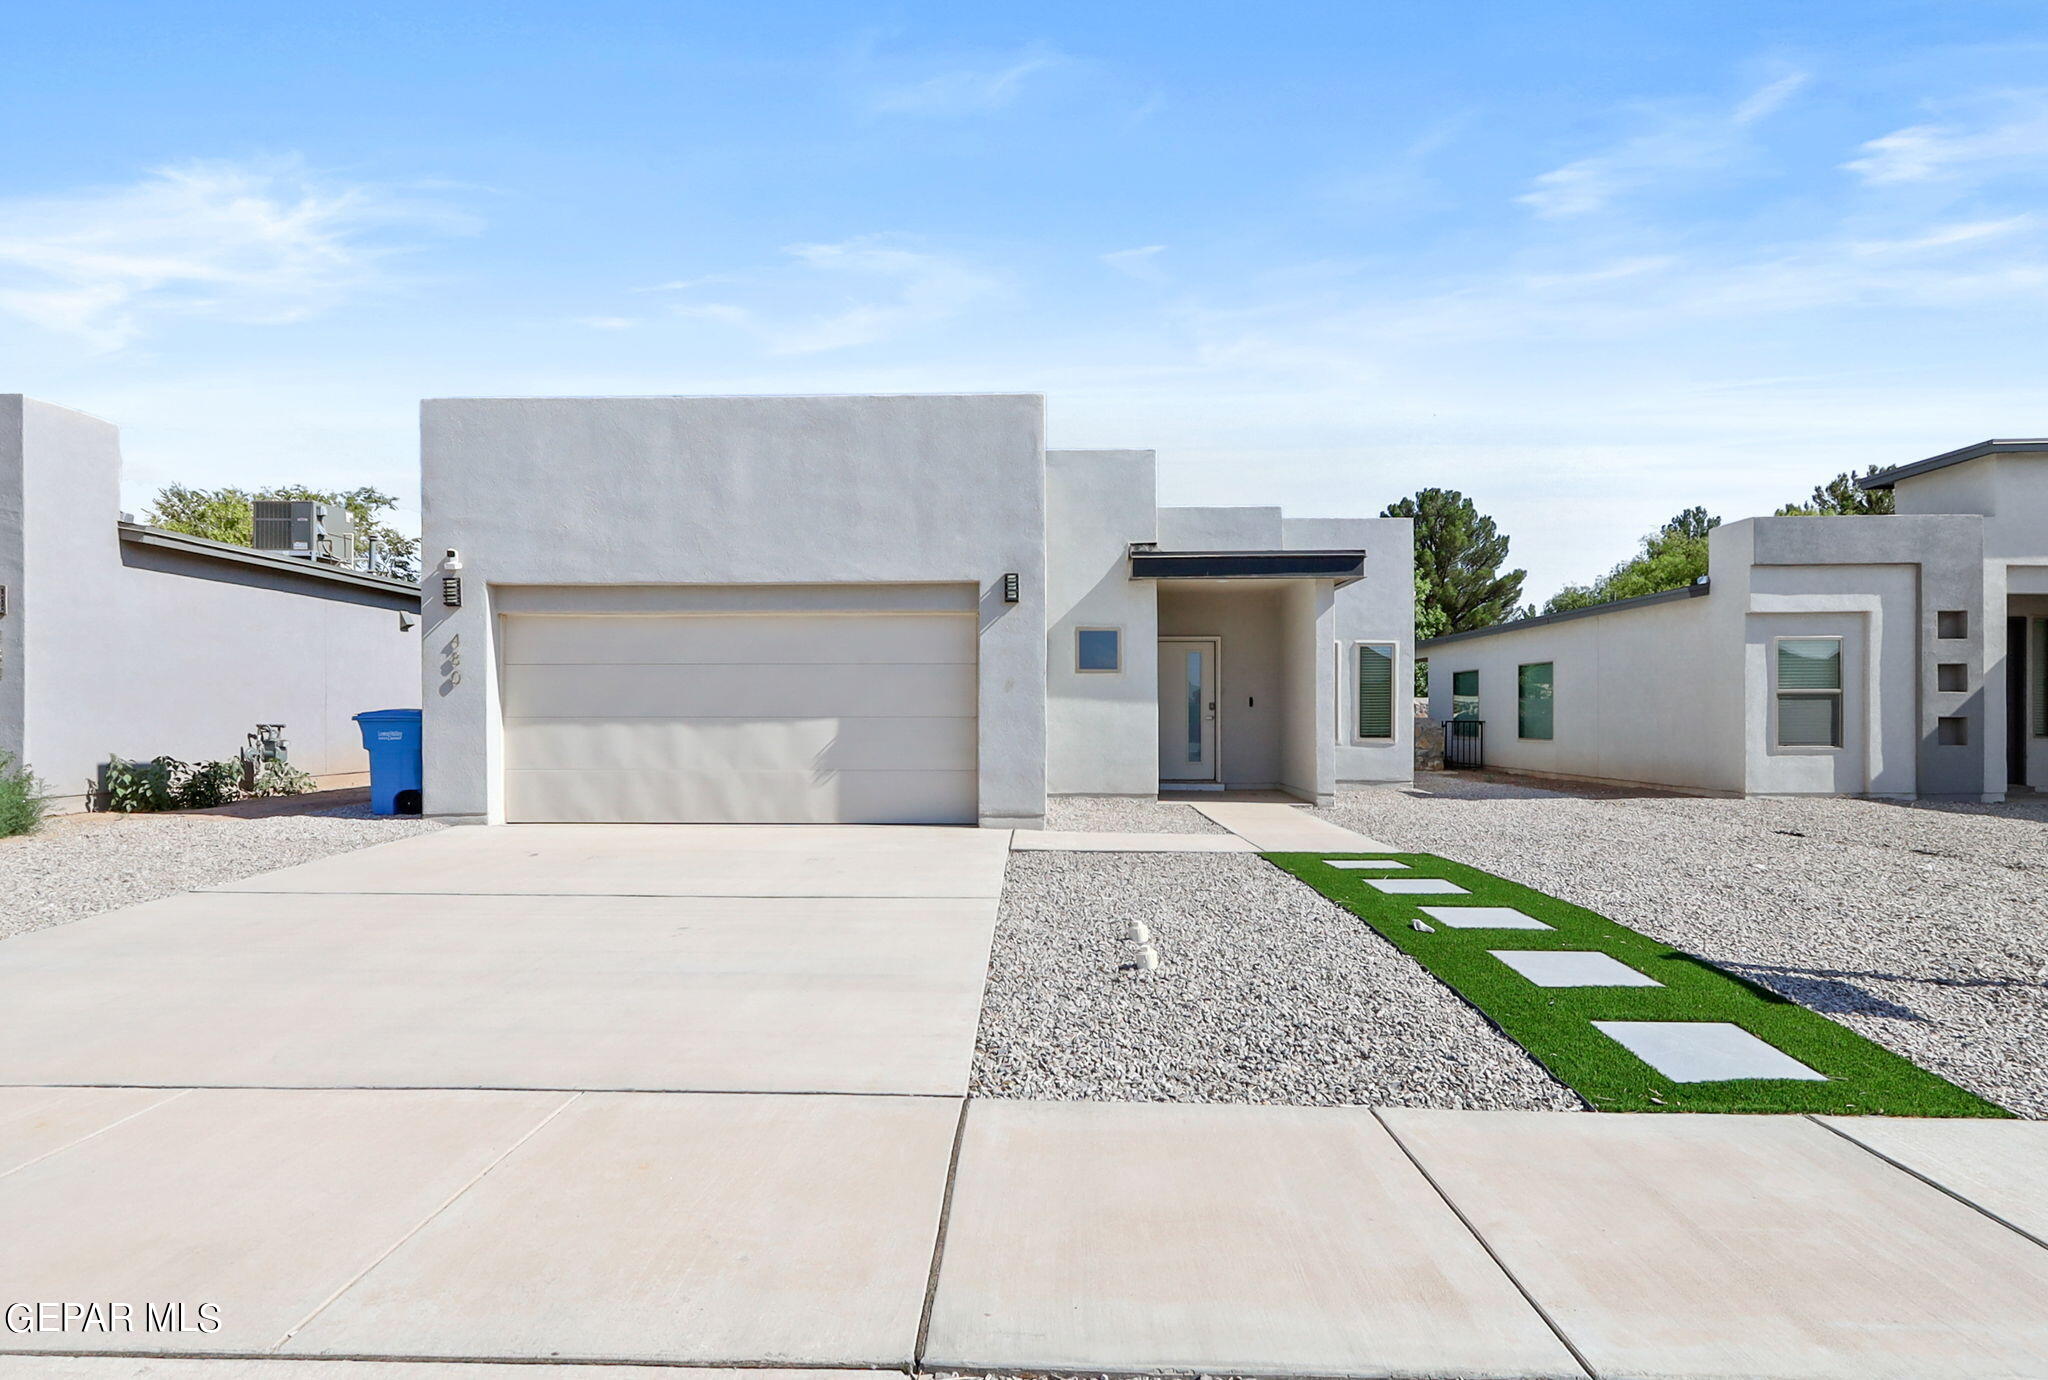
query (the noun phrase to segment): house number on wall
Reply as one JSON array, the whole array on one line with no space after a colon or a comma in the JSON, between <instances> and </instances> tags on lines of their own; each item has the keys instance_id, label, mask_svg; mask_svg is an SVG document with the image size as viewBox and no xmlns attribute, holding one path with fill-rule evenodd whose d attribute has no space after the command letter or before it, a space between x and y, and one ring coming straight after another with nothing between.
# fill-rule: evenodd
<instances>
[{"instance_id":1,"label":"house number on wall","mask_svg":"<svg viewBox=\"0 0 2048 1380\"><path fill-rule=\"evenodd\" d=\"M444 660L442 668L444 676L443 695L462 682L461 641L459 633L449 641L444 648Z\"/></svg>"}]
</instances>

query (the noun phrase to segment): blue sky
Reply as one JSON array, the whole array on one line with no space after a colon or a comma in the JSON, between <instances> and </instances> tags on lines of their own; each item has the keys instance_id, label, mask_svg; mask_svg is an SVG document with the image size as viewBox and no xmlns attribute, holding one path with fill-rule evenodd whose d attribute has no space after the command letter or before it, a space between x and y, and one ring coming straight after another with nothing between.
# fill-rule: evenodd
<instances>
[{"instance_id":1,"label":"blue sky","mask_svg":"<svg viewBox=\"0 0 2048 1380\"><path fill-rule=\"evenodd\" d=\"M1843 468L1908 460L1984 437L2048 432L2048 6L2014 3L1041 4L113 5L86 2L11 11L0 209L0 386L107 416L124 427L131 506L165 482L379 484L416 500L416 400L427 395L1042 390L1054 445L1157 447L1165 502L1283 504L1300 515L1361 515L1427 483L1462 488L1503 523L1536 597L1604 570L1668 515L1695 502L1731 518L1769 510Z\"/></svg>"}]
</instances>

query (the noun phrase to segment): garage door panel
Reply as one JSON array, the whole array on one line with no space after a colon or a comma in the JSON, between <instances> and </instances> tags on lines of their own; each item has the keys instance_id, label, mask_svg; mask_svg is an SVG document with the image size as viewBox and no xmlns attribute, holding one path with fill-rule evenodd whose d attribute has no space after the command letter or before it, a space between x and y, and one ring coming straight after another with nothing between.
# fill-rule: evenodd
<instances>
[{"instance_id":1,"label":"garage door panel","mask_svg":"<svg viewBox=\"0 0 2048 1380\"><path fill-rule=\"evenodd\" d=\"M501 620L505 816L513 821L972 823L978 814L976 620L969 614L819 612L737 614L512 614Z\"/></svg>"},{"instance_id":2,"label":"garage door panel","mask_svg":"<svg viewBox=\"0 0 2048 1380\"><path fill-rule=\"evenodd\" d=\"M973 618L954 615L791 614L744 616L516 616L505 619L504 658L507 665L629 663L670 664L972 664L976 659L976 628Z\"/></svg>"},{"instance_id":3,"label":"garage door panel","mask_svg":"<svg viewBox=\"0 0 2048 1380\"><path fill-rule=\"evenodd\" d=\"M977 724L971 717L756 719L508 719L505 727L507 759L522 768L538 770L667 771L686 770L755 771L809 767L822 772L861 770L960 770L977 759Z\"/></svg>"},{"instance_id":4,"label":"garage door panel","mask_svg":"<svg viewBox=\"0 0 2048 1380\"><path fill-rule=\"evenodd\" d=\"M509 769L505 776L507 818L527 822L661 822L703 820L743 823L892 823L965 824L976 821L977 781L974 771L851 771L822 773L806 771L549 771Z\"/></svg>"},{"instance_id":5,"label":"garage door panel","mask_svg":"<svg viewBox=\"0 0 2048 1380\"><path fill-rule=\"evenodd\" d=\"M585 664L508 666L503 689L504 711L509 718L610 718L973 717L976 712L976 667L961 664L820 666Z\"/></svg>"}]
</instances>

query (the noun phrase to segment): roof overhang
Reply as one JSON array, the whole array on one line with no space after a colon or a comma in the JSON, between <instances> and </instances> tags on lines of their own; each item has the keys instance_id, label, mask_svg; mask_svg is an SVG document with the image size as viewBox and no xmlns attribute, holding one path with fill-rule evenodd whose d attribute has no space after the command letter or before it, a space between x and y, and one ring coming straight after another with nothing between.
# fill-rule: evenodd
<instances>
[{"instance_id":1,"label":"roof overhang","mask_svg":"<svg viewBox=\"0 0 2048 1380\"><path fill-rule=\"evenodd\" d=\"M278 573L418 599L422 586L412 582L316 562L300 557L283 556L125 521L117 524L120 542L158 548L227 563L256 567Z\"/></svg>"},{"instance_id":2,"label":"roof overhang","mask_svg":"<svg viewBox=\"0 0 2048 1380\"><path fill-rule=\"evenodd\" d=\"M1133 547L1129 554L1132 580L1196 579L1257 580L1311 579L1332 581L1341 586L1363 579L1366 553L1362 550L1254 550L1185 552Z\"/></svg>"},{"instance_id":3,"label":"roof overhang","mask_svg":"<svg viewBox=\"0 0 2048 1380\"><path fill-rule=\"evenodd\" d=\"M1899 480L1995 454L2019 453L2048 451L2048 438L2028 439L1990 439L1922 460L1890 468L1856 481L1859 488L1865 490L1890 489Z\"/></svg>"}]
</instances>

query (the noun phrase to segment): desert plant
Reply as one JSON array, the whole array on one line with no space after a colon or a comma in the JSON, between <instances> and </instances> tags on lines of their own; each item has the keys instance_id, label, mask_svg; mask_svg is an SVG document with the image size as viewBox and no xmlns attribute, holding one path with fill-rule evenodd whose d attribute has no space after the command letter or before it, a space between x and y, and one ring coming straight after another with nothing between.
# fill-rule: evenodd
<instances>
[{"instance_id":1,"label":"desert plant","mask_svg":"<svg viewBox=\"0 0 2048 1380\"><path fill-rule=\"evenodd\" d=\"M0 752L0 837L31 833L39 829L48 808L48 799L44 792L42 783L24 766L17 765L11 755Z\"/></svg>"},{"instance_id":2,"label":"desert plant","mask_svg":"<svg viewBox=\"0 0 2048 1380\"><path fill-rule=\"evenodd\" d=\"M103 769L99 803L101 809L124 813L168 810L175 807L174 773L183 769L185 765L170 757L158 757L145 762L129 761L113 753Z\"/></svg>"},{"instance_id":3,"label":"desert plant","mask_svg":"<svg viewBox=\"0 0 2048 1380\"><path fill-rule=\"evenodd\" d=\"M209 808L229 803L240 797L243 769L240 760L223 760L189 765L179 764L182 769L174 771L173 793L177 809Z\"/></svg>"},{"instance_id":4,"label":"desert plant","mask_svg":"<svg viewBox=\"0 0 2048 1380\"><path fill-rule=\"evenodd\" d=\"M288 796L302 794L315 789L314 777L282 761L273 760L263 764L255 774L248 791L251 797Z\"/></svg>"}]
</instances>

